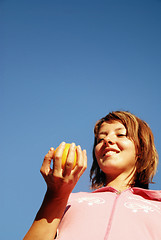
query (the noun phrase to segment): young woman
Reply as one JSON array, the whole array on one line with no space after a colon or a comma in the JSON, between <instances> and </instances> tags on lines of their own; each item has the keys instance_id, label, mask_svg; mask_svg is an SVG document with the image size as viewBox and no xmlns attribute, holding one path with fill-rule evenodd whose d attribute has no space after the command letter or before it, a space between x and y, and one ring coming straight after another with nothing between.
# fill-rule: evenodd
<instances>
[{"instance_id":1,"label":"young woman","mask_svg":"<svg viewBox=\"0 0 161 240\"><path fill-rule=\"evenodd\" d=\"M84 239L101 240L111 240L122 239L127 240L131 239L160 240L161 236L160 219L161 221L161 191L148 190L149 182L150 184L156 172L158 161L158 156L155 148L153 135L148 125L134 115L128 112L119 111L110 113L96 123L94 131L95 137L93 152L93 162L90 175L92 184L92 188L96 190L91 193L71 193L75 185L87 166L87 158L85 150L81 150L80 146L76 147L77 157L77 163L73 170L73 166L75 151L75 143L71 145L64 170L61 166L61 159L65 143L60 144L55 154L52 147L45 157L41 168L41 172L47 184L47 191L41 207L30 229L23 240L55 239L66 240L80 240ZM53 158L53 167L51 170L50 165Z\"/></svg>"}]
</instances>

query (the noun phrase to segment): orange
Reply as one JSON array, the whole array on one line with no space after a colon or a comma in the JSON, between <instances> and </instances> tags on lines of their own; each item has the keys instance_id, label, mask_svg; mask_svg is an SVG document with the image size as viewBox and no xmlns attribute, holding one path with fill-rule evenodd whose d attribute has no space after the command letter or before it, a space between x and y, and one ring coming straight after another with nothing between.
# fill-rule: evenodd
<instances>
[{"instance_id":1,"label":"orange","mask_svg":"<svg viewBox=\"0 0 161 240\"><path fill-rule=\"evenodd\" d=\"M67 143L66 142L65 146L62 156L62 169L64 169L68 154L69 149L71 144ZM75 151L74 163L73 164L73 169L75 167L77 159L77 155ZM54 153L55 154L57 150L57 148Z\"/></svg>"}]
</instances>

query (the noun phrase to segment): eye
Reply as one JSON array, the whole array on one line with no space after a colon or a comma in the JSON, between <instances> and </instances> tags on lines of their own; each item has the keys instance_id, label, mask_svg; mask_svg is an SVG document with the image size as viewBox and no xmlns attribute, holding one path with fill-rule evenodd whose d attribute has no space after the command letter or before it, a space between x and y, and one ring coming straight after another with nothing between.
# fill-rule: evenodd
<instances>
[{"instance_id":1,"label":"eye","mask_svg":"<svg viewBox=\"0 0 161 240\"><path fill-rule=\"evenodd\" d=\"M97 144L104 140L103 138L99 138L101 139L97 139Z\"/></svg>"},{"instance_id":2,"label":"eye","mask_svg":"<svg viewBox=\"0 0 161 240\"><path fill-rule=\"evenodd\" d=\"M118 137L126 137L126 134L117 134Z\"/></svg>"}]
</instances>

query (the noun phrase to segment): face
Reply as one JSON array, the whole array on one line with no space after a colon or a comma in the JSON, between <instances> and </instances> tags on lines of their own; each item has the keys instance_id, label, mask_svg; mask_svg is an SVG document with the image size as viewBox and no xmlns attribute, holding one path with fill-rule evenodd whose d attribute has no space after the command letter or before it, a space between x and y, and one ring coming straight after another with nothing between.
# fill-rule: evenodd
<instances>
[{"instance_id":1,"label":"face","mask_svg":"<svg viewBox=\"0 0 161 240\"><path fill-rule=\"evenodd\" d=\"M104 172L106 176L110 177L117 176L121 174L123 174L127 176L130 176L130 174L134 173L136 160L136 152L134 142L128 136L127 138L126 132L127 132L125 127L121 122L117 121L114 121L110 122L103 122L98 133L97 144L95 147L95 155L100 168Z\"/></svg>"}]
</instances>

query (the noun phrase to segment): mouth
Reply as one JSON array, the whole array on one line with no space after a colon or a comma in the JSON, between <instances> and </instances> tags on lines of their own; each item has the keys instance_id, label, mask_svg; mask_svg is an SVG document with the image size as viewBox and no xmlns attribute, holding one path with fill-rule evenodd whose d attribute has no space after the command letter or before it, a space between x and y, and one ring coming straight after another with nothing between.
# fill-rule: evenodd
<instances>
[{"instance_id":1,"label":"mouth","mask_svg":"<svg viewBox=\"0 0 161 240\"><path fill-rule=\"evenodd\" d=\"M104 152L103 157L106 157L104 156L109 157L119 153L119 151L115 149L106 149Z\"/></svg>"}]
</instances>

